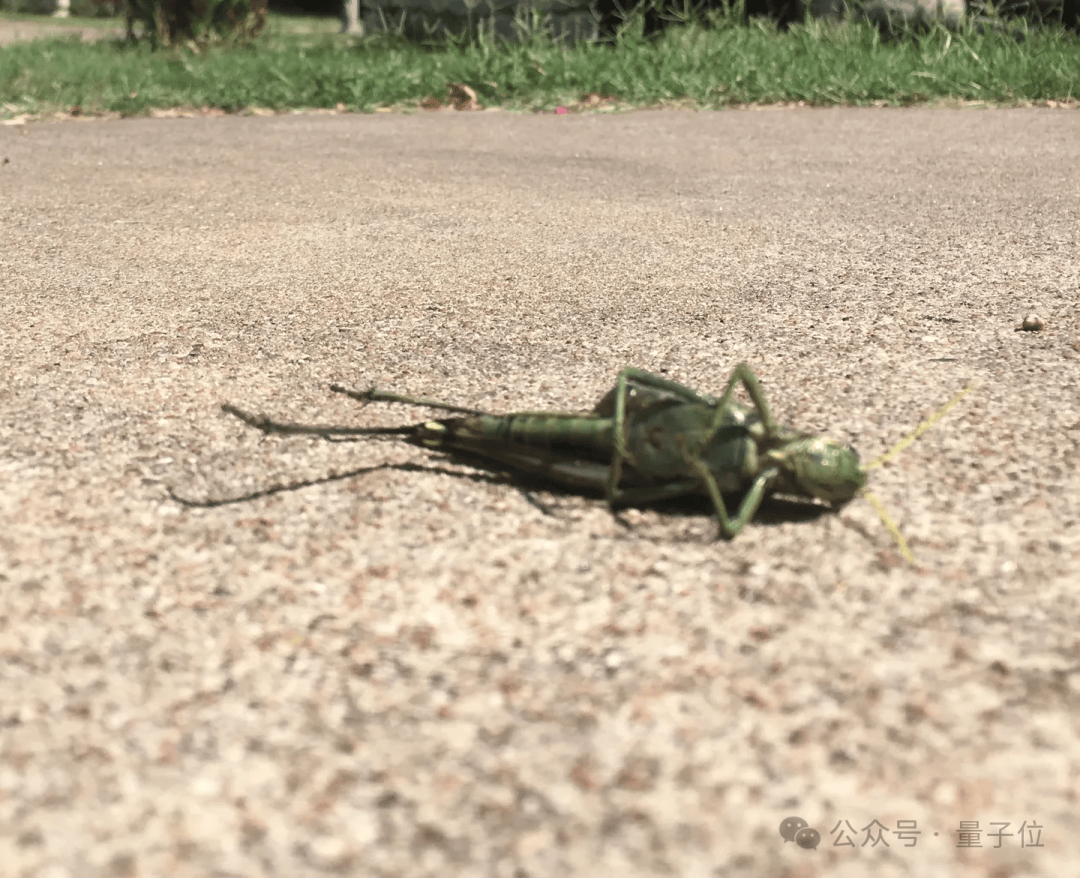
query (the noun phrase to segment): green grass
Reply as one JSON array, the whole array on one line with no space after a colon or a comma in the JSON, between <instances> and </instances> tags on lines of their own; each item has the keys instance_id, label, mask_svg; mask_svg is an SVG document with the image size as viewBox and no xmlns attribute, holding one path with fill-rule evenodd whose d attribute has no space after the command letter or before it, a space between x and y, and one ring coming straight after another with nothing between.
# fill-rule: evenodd
<instances>
[{"instance_id":1,"label":"green grass","mask_svg":"<svg viewBox=\"0 0 1080 878\"><path fill-rule=\"evenodd\" d=\"M341 107L354 111L416 108L425 97L445 98L447 83L465 83L474 89L481 104L519 111L552 111L559 106L574 108L590 93L611 97L622 108L673 105L714 108L741 104L799 102L815 105L901 105L974 101L996 104L1076 100L1080 95L1080 38L1060 30L1031 31L1022 41L1002 32L949 32L939 28L886 41L870 25L812 22L781 33L767 23L744 26L718 16L707 29L697 23L670 29L654 42L626 35L614 46L584 44L568 49L553 44L541 32L522 43L414 46L395 36L344 37L331 33L336 25L328 19L298 27L296 21L274 15L267 32L253 46L152 52L145 46L46 39L0 47L0 115L49 114L78 107L82 113L146 114L161 108L214 108L232 112Z\"/></svg>"}]
</instances>

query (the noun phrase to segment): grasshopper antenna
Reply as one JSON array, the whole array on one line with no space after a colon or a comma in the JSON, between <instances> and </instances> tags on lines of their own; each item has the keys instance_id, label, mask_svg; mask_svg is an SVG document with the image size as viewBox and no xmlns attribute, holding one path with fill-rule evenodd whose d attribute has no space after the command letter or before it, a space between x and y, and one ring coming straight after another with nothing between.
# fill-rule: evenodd
<instances>
[{"instance_id":1,"label":"grasshopper antenna","mask_svg":"<svg viewBox=\"0 0 1080 878\"><path fill-rule=\"evenodd\" d=\"M864 489L863 495L871 504L896 542L901 554L905 560L913 566L916 566L916 561L905 539L897 526L876 496Z\"/></svg>"},{"instance_id":2,"label":"grasshopper antenna","mask_svg":"<svg viewBox=\"0 0 1080 878\"><path fill-rule=\"evenodd\" d=\"M877 467L889 462L938 421L969 392L973 389L974 383L970 382L932 416L921 424L911 433L898 442L891 450L866 466L867 470Z\"/></svg>"},{"instance_id":3,"label":"grasshopper antenna","mask_svg":"<svg viewBox=\"0 0 1080 878\"><path fill-rule=\"evenodd\" d=\"M923 422L886 453L866 466L866 471L889 462L935 424L975 386L970 380L967 385L933 415ZM896 542L903 558L915 567L916 561L905 539L896 524L888 514L881 502L867 489L863 489L863 496L869 501Z\"/></svg>"}]
</instances>

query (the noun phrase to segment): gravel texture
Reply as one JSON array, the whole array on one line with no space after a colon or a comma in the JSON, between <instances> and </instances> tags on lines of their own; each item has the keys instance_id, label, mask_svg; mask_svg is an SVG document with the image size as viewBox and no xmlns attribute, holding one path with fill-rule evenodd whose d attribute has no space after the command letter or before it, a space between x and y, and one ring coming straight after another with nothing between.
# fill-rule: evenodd
<instances>
[{"instance_id":1,"label":"gravel texture","mask_svg":"<svg viewBox=\"0 0 1080 878\"><path fill-rule=\"evenodd\" d=\"M1080 820L1080 474L1080 113L1060 110L803 110L529 116L492 113L97 121L0 127L0 359L0 871L15 878L418 876L987 876L1074 875ZM589 408L629 364L717 393L740 360L756 369L781 421L854 442L866 461L881 455L971 380L973 392L870 482L909 541L919 566L909 566L867 501L816 517L779 503L731 543L718 543L706 505L628 511L621 526L595 498L524 492L404 444L263 436L219 411L222 401L294 421L379 425L423 420L428 412L383 404L364 407L327 391L329 382L433 396L494 411ZM782 840L779 824L798 815L823 836L816 852ZM862 831L915 820L917 844ZM957 847L966 822L978 822L982 847ZM1044 328L1019 330L1033 312Z\"/></svg>"}]
</instances>

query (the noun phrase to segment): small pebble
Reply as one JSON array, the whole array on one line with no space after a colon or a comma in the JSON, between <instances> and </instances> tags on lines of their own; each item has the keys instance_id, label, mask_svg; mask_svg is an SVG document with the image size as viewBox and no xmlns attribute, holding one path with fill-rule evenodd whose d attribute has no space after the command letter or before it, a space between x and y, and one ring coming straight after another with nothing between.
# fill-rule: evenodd
<instances>
[{"instance_id":1,"label":"small pebble","mask_svg":"<svg viewBox=\"0 0 1080 878\"><path fill-rule=\"evenodd\" d=\"M316 867L326 870L339 870L347 866L351 859L351 852L348 845L343 839L333 836L322 836L316 838L311 842L309 850L311 860Z\"/></svg>"},{"instance_id":2,"label":"small pebble","mask_svg":"<svg viewBox=\"0 0 1080 878\"><path fill-rule=\"evenodd\" d=\"M1027 331L1041 331L1045 325L1042 319L1037 314L1030 314L1025 317L1022 323L1022 330Z\"/></svg>"}]
</instances>

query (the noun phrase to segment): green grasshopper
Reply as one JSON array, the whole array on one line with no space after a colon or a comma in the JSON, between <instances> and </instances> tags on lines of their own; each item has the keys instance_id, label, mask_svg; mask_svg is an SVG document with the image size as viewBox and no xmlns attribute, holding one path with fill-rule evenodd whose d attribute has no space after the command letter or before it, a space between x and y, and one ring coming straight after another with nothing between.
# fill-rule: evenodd
<instances>
[{"instance_id":1,"label":"green grasshopper","mask_svg":"<svg viewBox=\"0 0 1080 878\"><path fill-rule=\"evenodd\" d=\"M733 538L748 524L769 492L814 498L838 509L866 486L866 474L853 447L776 424L758 381L746 364L738 365L719 399L703 395L683 385L632 367L619 372L617 383L590 412L521 412L501 416L432 400L398 395L371 389L359 393L334 384L330 389L363 402L382 401L415 405L465 415L398 427L361 428L288 424L248 414L226 403L222 409L266 433L319 435L325 438L368 435L394 435L420 446L449 452L476 455L516 471L576 489L603 492L611 508L652 503L689 494L706 493L713 503L722 537ZM729 515L722 494L745 492L735 515ZM733 399L736 384L743 385L752 403L751 407Z\"/></svg>"}]
</instances>

